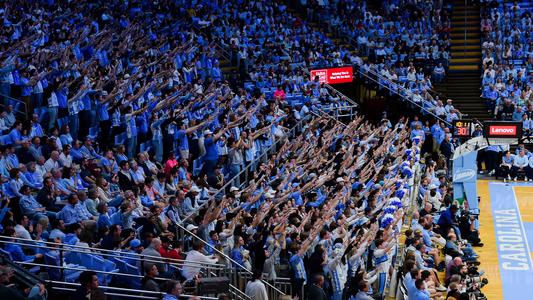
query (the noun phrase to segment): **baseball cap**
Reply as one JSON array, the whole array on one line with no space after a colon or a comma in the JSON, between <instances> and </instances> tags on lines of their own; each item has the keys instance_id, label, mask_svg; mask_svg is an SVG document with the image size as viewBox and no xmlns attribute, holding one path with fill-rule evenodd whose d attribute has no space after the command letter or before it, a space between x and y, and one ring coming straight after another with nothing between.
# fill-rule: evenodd
<instances>
[{"instance_id":1,"label":"baseball cap","mask_svg":"<svg viewBox=\"0 0 533 300\"><path fill-rule=\"evenodd\" d=\"M134 239L130 241L130 247L132 248L136 248L140 246L141 245L141 241L138 239Z\"/></svg>"}]
</instances>

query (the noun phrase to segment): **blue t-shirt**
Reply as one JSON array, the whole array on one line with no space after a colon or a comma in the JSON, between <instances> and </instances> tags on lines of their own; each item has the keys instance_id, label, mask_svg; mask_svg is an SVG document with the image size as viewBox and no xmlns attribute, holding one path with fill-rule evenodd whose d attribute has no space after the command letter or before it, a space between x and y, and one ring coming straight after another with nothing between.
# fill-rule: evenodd
<instances>
[{"instance_id":1,"label":"blue t-shirt","mask_svg":"<svg viewBox=\"0 0 533 300\"><path fill-rule=\"evenodd\" d=\"M14 129L13 128L9 134L9 137L12 144L14 144L18 141L20 141L22 140L22 136L19 130L15 128Z\"/></svg>"},{"instance_id":2,"label":"blue t-shirt","mask_svg":"<svg viewBox=\"0 0 533 300\"><path fill-rule=\"evenodd\" d=\"M290 264L293 270L294 274L294 278L299 279L306 279L306 273L304 264L302 259L298 254L294 254L291 258L290 260Z\"/></svg>"},{"instance_id":3,"label":"blue t-shirt","mask_svg":"<svg viewBox=\"0 0 533 300\"><path fill-rule=\"evenodd\" d=\"M180 151L181 150L189 150L188 139L186 133L186 131L182 129L175 131L175 136L174 136L178 141Z\"/></svg>"},{"instance_id":4,"label":"blue t-shirt","mask_svg":"<svg viewBox=\"0 0 533 300\"><path fill-rule=\"evenodd\" d=\"M204 139L204 142L206 153L204 157L205 160L218 160L219 156L219 154L217 150L217 147L212 137Z\"/></svg>"}]
</instances>

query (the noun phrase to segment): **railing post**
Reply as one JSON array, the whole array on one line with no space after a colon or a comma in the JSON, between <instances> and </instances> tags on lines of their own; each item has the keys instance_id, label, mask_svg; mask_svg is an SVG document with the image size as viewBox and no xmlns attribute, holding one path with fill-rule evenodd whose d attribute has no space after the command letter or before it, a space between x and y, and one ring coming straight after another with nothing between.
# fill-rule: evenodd
<instances>
[{"instance_id":1,"label":"railing post","mask_svg":"<svg viewBox=\"0 0 533 300\"><path fill-rule=\"evenodd\" d=\"M142 254L140 257L140 263L141 269L140 271L141 275L145 276L143 275L145 275L144 272L145 274L144 269L144 257Z\"/></svg>"},{"instance_id":2,"label":"railing post","mask_svg":"<svg viewBox=\"0 0 533 300\"><path fill-rule=\"evenodd\" d=\"M244 176L245 178L243 182L244 183L249 182L249 168L251 168L251 164L249 165L244 167L245 169L245 176Z\"/></svg>"},{"instance_id":3,"label":"railing post","mask_svg":"<svg viewBox=\"0 0 533 300\"><path fill-rule=\"evenodd\" d=\"M59 250L59 262L62 267L63 264L64 254L64 250L63 245L60 245L58 246ZM65 275L64 268L60 268L60 279L61 277L64 282L65 280Z\"/></svg>"}]
</instances>

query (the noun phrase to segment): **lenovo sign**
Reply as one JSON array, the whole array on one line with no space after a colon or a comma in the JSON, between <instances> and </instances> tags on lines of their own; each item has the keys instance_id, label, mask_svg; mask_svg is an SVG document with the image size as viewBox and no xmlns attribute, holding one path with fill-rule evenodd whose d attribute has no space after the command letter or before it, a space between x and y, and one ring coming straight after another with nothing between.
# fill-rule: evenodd
<instances>
[{"instance_id":1,"label":"lenovo sign","mask_svg":"<svg viewBox=\"0 0 533 300\"><path fill-rule=\"evenodd\" d=\"M341 67L339 68L321 69L315 70L311 70L310 75L311 73L311 80L314 80L317 76L320 83L334 84L343 83L348 83L353 81L353 67Z\"/></svg>"},{"instance_id":2,"label":"lenovo sign","mask_svg":"<svg viewBox=\"0 0 533 300\"><path fill-rule=\"evenodd\" d=\"M485 122L485 136L489 138L520 138L522 135L522 122Z\"/></svg>"},{"instance_id":3,"label":"lenovo sign","mask_svg":"<svg viewBox=\"0 0 533 300\"><path fill-rule=\"evenodd\" d=\"M512 136L516 135L517 127L515 126L505 126L493 125L489 127L490 133L492 135L499 135Z\"/></svg>"}]
</instances>

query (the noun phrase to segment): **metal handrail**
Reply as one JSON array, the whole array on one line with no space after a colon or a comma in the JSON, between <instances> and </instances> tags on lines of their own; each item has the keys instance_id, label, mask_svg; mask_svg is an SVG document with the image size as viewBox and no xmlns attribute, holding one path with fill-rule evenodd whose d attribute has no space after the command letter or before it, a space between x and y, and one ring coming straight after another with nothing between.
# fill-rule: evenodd
<instances>
[{"instance_id":1,"label":"metal handrail","mask_svg":"<svg viewBox=\"0 0 533 300\"><path fill-rule=\"evenodd\" d=\"M141 290L124 288L105 286L99 286L100 289L115 291L134 292L145 294L151 294L160 296L156 298L146 296L145 295L146 299L160 299L160 297L165 295L165 293L145 290ZM80 284L78 283L61 282L59 281L47 280L46 282L50 284L64 285L73 286L80 286ZM180 294L180 297L190 298L193 297L197 297L201 299L211 300L215 300L219 298L203 296L190 295L184 294ZM125 297L131 296L136 298L141 296L135 295L121 294L117 294L105 293L108 295L122 296ZM60 289L69 290L73 290L66 288L58 288Z\"/></svg>"},{"instance_id":2,"label":"metal handrail","mask_svg":"<svg viewBox=\"0 0 533 300\"><path fill-rule=\"evenodd\" d=\"M413 186L411 190L411 194L409 198L410 204L408 209L405 214L405 219L404 228L406 229L411 227L413 216L413 212L418 210L418 202L417 202L419 195L418 196L419 191L420 183L422 175L420 164L416 164L414 171L414 181ZM399 245L399 254L396 261L395 266L394 266L397 272L400 269L404 262L406 253L405 248L405 242ZM394 295L396 295L399 290L399 285L397 285Z\"/></svg>"},{"instance_id":3,"label":"metal handrail","mask_svg":"<svg viewBox=\"0 0 533 300\"><path fill-rule=\"evenodd\" d=\"M218 49L219 54L224 58L231 62L231 53L228 51L218 43L213 41L210 45L214 46L216 52Z\"/></svg>"},{"instance_id":4,"label":"metal handrail","mask_svg":"<svg viewBox=\"0 0 533 300\"><path fill-rule=\"evenodd\" d=\"M392 92L416 106L421 110L430 114L435 118L446 124L447 126L451 127L452 124L436 115L430 110L424 107L418 103L414 101L408 96L411 92L402 86L385 78L381 76L371 69L368 70L368 72L376 76L379 79L377 80L373 78L367 74L362 70L360 65L357 65L360 69L358 73L370 80ZM379 80L383 80L388 82L394 85L397 90L393 89L388 85L384 85L379 82ZM406 95L402 95L401 91L407 94Z\"/></svg>"},{"instance_id":5,"label":"metal handrail","mask_svg":"<svg viewBox=\"0 0 533 300\"><path fill-rule=\"evenodd\" d=\"M248 300L254 300L243 292L238 288L233 285L230 284L229 287L229 292L234 295L237 299Z\"/></svg>"},{"instance_id":6,"label":"metal handrail","mask_svg":"<svg viewBox=\"0 0 533 300\"><path fill-rule=\"evenodd\" d=\"M19 114L26 118L28 118L27 117L29 113L27 107L27 103L19 99L14 98L10 96L0 93L0 98L2 98L3 97L16 102L22 104L24 111L18 110L20 109L15 109L14 111ZM0 106L5 107L5 104L1 103L0 102Z\"/></svg>"},{"instance_id":7,"label":"metal handrail","mask_svg":"<svg viewBox=\"0 0 533 300\"><path fill-rule=\"evenodd\" d=\"M171 265L188 266L194 266L209 267L217 270L226 268L221 264L217 264L198 262L191 262L184 260L169 258L157 257L159 256L146 255L135 253L127 253L119 251L96 248L89 248L81 246L71 245L62 243L58 243L43 241L37 241L29 239L10 237L0 235L0 243L19 245L25 247L30 246L34 248L60 250L70 252L86 254L99 254L103 256L123 257L126 253L129 259L148 262L161 263L167 263ZM50 247L43 244L53 245L58 247ZM20 240L25 242L16 242ZM104 253L98 253L94 251L102 252ZM79 248L79 251L74 250Z\"/></svg>"},{"instance_id":8,"label":"metal handrail","mask_svg":"<svg viewBox=\"0 0 533 300\"><path fill-rule=\"evenodd\" d=\"M238 267L240 272L244 272L250 275L253 275L253 272L252 272L247 269L242 265L221 251L217 249L204 240L194 233L188 230L183 226L182 225L177 223L176 225L182 230L190 235L194 238L200 241L204 245L209 247L226 259ZM272 289L277 292L281 295L285 295L285 294L267 281L265 280L261 280L266 286Z\"/></svg>"},{"instance_id":9,"label":"metal handrail","mask_svg":"<svg viewBox=\"0 0 533 300\"><path fill-rule=\"evenodd\" d=\"M51 268L63 270L84 271L90 271L94 272L98 274L113 275L123 276L126 277L142 278L145 276L132 274L117 272L112 272L100 270L89 269L85 267L81 266L75 267L77 266L71 266L67 267L61 266L51 265L39 263L27 262L17 262L18 264L26 266ZM155 277L155 279L160 280L167 280L168 278Z\"/></svg>"},{"instance_id":10,"label":"metal handrail","mask_svg":"<svg viewBox=\"0 0 533 300\"><path fill-rule=\"evenodd\" d=\"M342 96L340 97L349 102L356 107L359 106L356 102L329 84L328 83L324 83L324 87L325 85L328 89L332 90L338 94ZM310 73L308 69L306 68L302 68L303 71L309 76L310 76ZM338 66L336 67L340 67L342 66Z\"/></svg>"},{"instance_id":11,"label":"metal handrail","mask_svg":"<svg viewBox=\"0 0 533 300\"><path fill-rule=\"evenodd\" d=\"M356 115L356 110L359 106L349 105L350 106L338 107L322 107L319 111L323 112L329 116L331 112L332 114L333 112L333 117L338 120L340 118L345 117L349 117L351 121L354 115ZM343 111L349 111L349 113L343 113Z\"/></svg>"},{"instance_id":12,"label":"metal handrail","mask_svg":"<svg viewBox=\"0 0 533 300\"><path fill-rule=\"evenodd\" d=\"M345 33L334 32L335 35L339 38L344 38L348 40L350 45L355 45L357 44L356 40L347 34ZM379 78L392 83L397 84L386 78L384 78L379 74L376 73L375 75ZM434 94L440 94L440 93L434 90L431 89L427 90L431 92ZM450 126L452 125L445 121L445 123ZM459 111L460 116L459 116L461 119L461 114ZM430 112L433 116L434 114ZM334 89L334 88L330 86L330 87ZM443 119L438 118L441 120ZM404 97L401 95L400 95L400 96ZM466 34L465 37L466 39Z\"/></svg>"},{"instance_id":13,"label":"metal handrail","mask_svg":"<svg viewBox=\"0 0 533 300\"><path fill-rule=\"evenodd\" d=\"M293 134L297 128L302 128L303 123L308 121L308 117L301 120L294 126L290 129L288 133L278 140L274 135L272 145L268 148L258 157L253 160L247 165L236 175L225 183L225 185L219 189L207 200L199 206L194 209L196 210L192 212L183 219L183 222L190 220L197 215L198 211L203 208L215 198L215 196L225 192L225 190L233 185L234 181L238 178L244 173L254 166L260 161L270 152L275 151L277 143L286 139L292 134Z\"/></svg>"}]
</instances>

